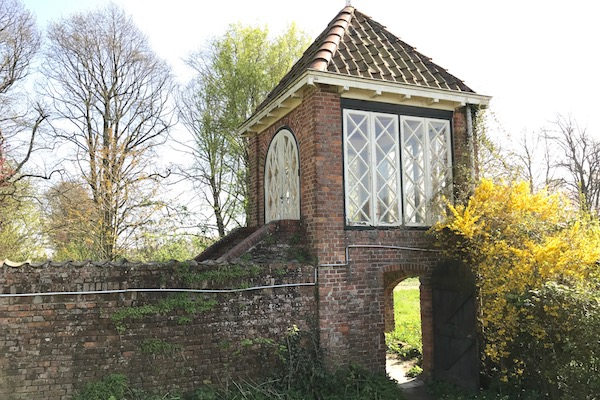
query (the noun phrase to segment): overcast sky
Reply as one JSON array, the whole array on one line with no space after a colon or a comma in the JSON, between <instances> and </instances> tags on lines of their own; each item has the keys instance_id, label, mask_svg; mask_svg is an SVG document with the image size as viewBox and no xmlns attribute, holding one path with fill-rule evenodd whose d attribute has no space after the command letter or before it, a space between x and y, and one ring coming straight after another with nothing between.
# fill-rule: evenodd
<instances>
[{"instance_id":1,"label":"overcast sky","mask_svg":"<svg viewBox=\"0 0 600 400\"><path fill-rule=\"evenodd\" d=\"M596 135L600 137L600 121L595 117L599 103L596 96L600 94L600 26L597 2L580 0L562 1L537 1L525 0L483 1L479 0L459 1L432 0L426 1L352 0L355 7L386 26L391 31L464 81L477 92L493 96L492 108L505 128L516 134L537 129L548 124L557 113L570 114ZM148 36L155 51L169 62L180 81L188 80L190 72L181 60L200 47L210 38L223 32L228 24L238 22L245 24L266 24L276 33L293 21L314 39L345 4L345 0L265 1L115 0L132 16L139 27ZM40 28L49 22L76 12L108 4L103 0L24 0L25 5L36 14Z\"/></svg>"}]
</instances>

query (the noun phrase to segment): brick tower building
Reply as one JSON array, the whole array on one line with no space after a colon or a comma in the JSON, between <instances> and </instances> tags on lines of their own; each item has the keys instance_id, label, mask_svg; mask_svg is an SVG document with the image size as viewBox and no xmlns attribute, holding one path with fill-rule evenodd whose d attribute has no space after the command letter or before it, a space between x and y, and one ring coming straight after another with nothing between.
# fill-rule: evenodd
<instances>
[{"instance_id":1,"label":"brick tower building","mask_svg":"<svg viewBox=\"0 0 600 400\"><path fill-rule=\"evenodd\" d=\"M319 333L326 362L332 365L356 363L378 371L385 368L384 331L394 329L392 290L399 282L412 275L420 278L423 351L423 365L426 373L459 380L476 380L477 348L473 335L474 309L473 293L460 267L442 260L425 232L441 215L444 205L443 198L451 199L470 167L473 146L471 108L487 106L490 97L477 94L461 81L385 29L382 25L352 7L346 7L334 18L242 127L240 133L248 137L250 164L248 226L262 226L278 220L299 220L306 232L306 238L318 262Z\"/></svg>"}]
</instances>

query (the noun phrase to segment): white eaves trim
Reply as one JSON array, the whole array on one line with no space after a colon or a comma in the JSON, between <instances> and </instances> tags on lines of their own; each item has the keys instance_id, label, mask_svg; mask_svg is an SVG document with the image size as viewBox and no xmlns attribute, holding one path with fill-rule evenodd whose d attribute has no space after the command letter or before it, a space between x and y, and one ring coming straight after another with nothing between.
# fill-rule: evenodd
<instances>
[{"instance_id":1,"label":"white eaves trim","mask_svg":"<svg viewBox=\"0 0 600 400\"><path fill-rule=\"evenodd\" d=\"M337 86L368 90L396 94L411 97L420 97L432 100L433 102L446 101L462 104L470 104L488 106L491 97L467 92L460 92L444 89L439 89L395 82L384 81L368 78L349 76L342 76L335 73L319 71L309 71L310 74L314 75L314 82L319 83Z\"/></svg>"},{"instance_id":2,"label":"white eaves trim","mask_svg":"<svg viewBox=\"0 0 600 400\"><path fill-rule=\"evenodd\" d=\"M290 88L271 101L265 108L245 122L239 129L239 134L246 134L250 131L262 131L263 129L256 129L263 119L272 115L271 111L282 107L282 103L290 97L295 95L306 85L313 86L318 83L341 87L345 91L352 89L368 90L378 94L387 93L404 96L406 99L414 97L428 99L432 103L443 101L455 103L459 106L471 104L487 107L492 97L473 93L452 91L452 90L432 88L395 82L391 82L367 78L342 75L335 73L313 70L306 70L294 83Z\"/></svg>"},{"instance_id":3,"label":"white eaves trim","mask_svg":"<svg viewBox=\"0 0 600 400\"><path fill-rule=\"evenodd\" d=\"M263 110L249 118L249 119L242 124L238 130L238 134L246 134L256 125L260 125L262 120L270 114L275 108L283 108L282 103L289 98L296 95L305 85L309 84L308 74L309 70L300 76L290 88L271 101Z\"/></svg>"}]
</instances>

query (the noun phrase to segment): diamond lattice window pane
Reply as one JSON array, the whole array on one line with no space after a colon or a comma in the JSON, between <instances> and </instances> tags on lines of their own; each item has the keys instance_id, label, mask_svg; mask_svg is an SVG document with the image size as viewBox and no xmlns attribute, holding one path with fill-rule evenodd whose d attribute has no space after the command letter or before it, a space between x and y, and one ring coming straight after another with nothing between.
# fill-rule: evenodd
<instances>
[{"instance_id":1,"label":"diamond lattice window pane","mask_svg":"<svg viewBox=\"0 0 600 400\"><path fill-rule=\"evenodd\" d=\"M432 224L440 220L445 208L445 199L451 198L451 159L449 137L449 125L448 121L434 120L428 120L429 163L430 179L428 198L429 202L429 215L428 222Z\"/></svg>"},{"instance_id":2,"label":"diamond lattice window pane","mask_svg":"<svg viewBox=\"0 0 600 400\"><path fill-rule=\"evenodd\" d=\"M398 131L397 118L393 116L381 115L379 114L374 116L375 177L375 190L376 212L377 223L384 225L396 225L400 223L400 217L398 195L398 180L399 158L397 141L398 139Z\"/></svg>"},{"instance_id":3,"label":"diamond lattice window pane","mask_svg":"<svg viewBox=\"0 0 600 400\"><path fill-rule=\"evenodd\" d=\"M426 210L427 206L426 177L425 130L423 118L402 117L402 156L403 160L402 169L402 173L404 189L404 208L405 222L409 225L422 225L426 223Z\"/></svg>"},{"instance_id":4,"label":"diamond lattice window pane","mask_svg":"<svg viewBox=\"0 0 600 400\"><path fill-rule=\"evenodd\" d=\"M403 216L406 225L421 226L432 224L441 216L445 203L443 199L451 196L451 162L449 121L407 116L401 118L399 128L397 115L349 110L344 110L345 183L347 223L353 225L401 225ZM403 197L403 208L401 207L400 192Z\"/></svg>"},{"instance_id":5,"label":"diamond lattice window pane","mask_svg":"<svg viewBox=\"0 0 600 400\"><path fill-rule=\"evenodd\" d=\"M347 222L350 224L367 224L371 223L371 153L371 146L368 114L363 112L345 111L345 151L346 169L345 173L346 181L346 208Z\"/></svg>"}]
</instances>

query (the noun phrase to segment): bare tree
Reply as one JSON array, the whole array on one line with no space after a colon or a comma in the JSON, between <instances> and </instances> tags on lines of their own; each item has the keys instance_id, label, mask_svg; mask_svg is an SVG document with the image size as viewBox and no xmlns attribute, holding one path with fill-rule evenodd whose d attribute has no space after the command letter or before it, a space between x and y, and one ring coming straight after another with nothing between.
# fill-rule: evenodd
<instances>
[{"instance_id":1,"label":"bare tree","mask_svg":"<svg viewBox=\"0 0 600 400\"><path fill-rule=\"evenodd\" d=\"M197 186L197 190L203 197L205 202L211 206L216 222L216 226L219 237L224 237L227 228L233 221L237 226L242 224L236 219L243 210L243 183L238 177L239 170L243 168L243 159L231 147L230 132L214 118L221 104L220 99L211 92L211 85L200 82L198 77L188 85L181 93L179 97L179 113L181 120L193 136L193 145L186 146L194 159L193 168L180 172Z\"/></svg>"},{"instance_id":2,"label":"bare tree","mask_svg":"<svg viewBox=\"0 0 600 400\"><path fill-rule=\"evenodd\" d=\"M30 63L39 48L40 40L39 34L36 28L34 18L20 3L15 0L3 0L0 4L0 94L6 94L13 85L27 76Z\"/></svg>"},{"instance_id":3,"label":"bare tree","mask_svg":"<svg viewBox=\"0 0 600 400\"><path fill-rule=\"evenodd\" d=\"M519 147L514 152L513 158L514 158L519 177L528 182L532 193L541 188L545 188L549 190L554 190L561 186L562 182L556 178L557 169L556 148L551 137L545 129L541 131L528 134L524 134L519 141Z\"/></svg>"},{"instance_id":4,"label":"bare tree","mask_svg":"<svg viewBox=\"0 0 600 400\"><path fill-rule=\"evenodd\" d=\"M600 141L590 136L585 129L580 128L576 121L569 117L565 117L558 115L555 124L557 130L551 138L558 147L563 155L556 165L566 173L563 182L573 195L580 209L587 212L600 212Z\"/></svg>"},{"instance_id":5,"label":"bare tree","mask_svg":"<svg viewBox=\"0 0 600 400\"><path fill-rule=\"evenodd\" d=\"M172 123L172 110L170 106L170 95L172 88L172 77L166 64L153 53L146 38L123 11L114 5L105 9L73 16L50 26L48 33L49 42L43 71L49 80L44 91L50 99L59 118L66 122L63 128L56 131L56 137L72 145L72 159L90 189L93 202L99 213L99 243L102 258L114 258L127 240L147 222L160 203L154 201L158 182L163 176L155 171L156 146L163 142Z\"/></svg>"},{"instance_id":6,"label":"bare tree","mask_svg":"<svg viewBox=\"0 0 600 400\"><path fill-rule=\"evenodd\" d=\"M505 131L502 125L493 111L489 110L478 110L474 123L474 153L475 185L482 178L497 180L502 179L514 180L517 174L515 170L513 155L503 144L503 143L494 138L500 137L505 138L510 136L509 132Z\"/></svg>"},{"instance_id":7,"label":"bare tree","mask_svg":"<svg viewBox=\"0 0 600 400\"><path fill-rule=\"evenodd\" d=\"M20 85L30 73L30 65L40 46L40 36L36 26L34 17L16 0L2 0L0 4L0 188L4 188L1 194L6 195L14 192L6 189L18 180L31 176L40 176L33 174L24 174L24 168L30 160L32 154L37 148L36 144L41 127L48 117L47 113L40 104L29 105L23 93L23 89Z\"/></svg>"}]
</instances>

